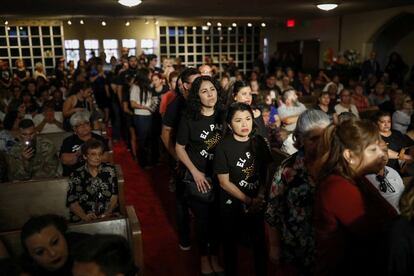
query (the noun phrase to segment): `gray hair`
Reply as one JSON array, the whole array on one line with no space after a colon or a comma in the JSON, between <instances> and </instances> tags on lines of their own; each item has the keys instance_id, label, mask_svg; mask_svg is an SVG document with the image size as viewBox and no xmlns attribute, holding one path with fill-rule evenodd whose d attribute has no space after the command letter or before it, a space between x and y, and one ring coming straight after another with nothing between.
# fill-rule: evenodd
<instances>
[{"instance_id":1,"label":"gray hair","mask_svg":"<svg viewBox=\"0 0 414 276\"><path fill-rule=\"evenodd\" d=\"M303 144L303 140L306 135L311 131L317 128L325 127L330 124L330 120L328 116L325 112L318 110L310 109L303 112L299 117L297 121L296 127L293 133L293 137L295 142L294 145L298 150Z\"/></svg>"},{"instance_id":2,"label":"gray hair","mask_svg":"<svg viewBox=\"0 0 414 276\"><path fill-rule=\"evenodd\" d=\"M89 122L90 118L90 113L87 111L81 111L73 114L70 118L70 125L73 127L75 127L81 123L85 122Z\"/></svg>"},{"instance_id":3,"label":"gray hair","mask_svg":"<svg viewBox=\"0 0 414 276\"><path fill-rule=\"evenodd\" d=\"M296 94L296 91L292 89L287 89L289 90L285 90L282 95L282 99L285 104L286 102L286 100L291 96Z\"/></svg>"},{"instance_id":4,"label":"gray hair","mask_svg":"<svg viewBox=\"0 0 414 276\"><path fill-rule=\"evenodd\" d=\"M37 69L43 67L43 64L41 62L37 62L35 65L35 69Z\"/></svg>"}]
</instances>

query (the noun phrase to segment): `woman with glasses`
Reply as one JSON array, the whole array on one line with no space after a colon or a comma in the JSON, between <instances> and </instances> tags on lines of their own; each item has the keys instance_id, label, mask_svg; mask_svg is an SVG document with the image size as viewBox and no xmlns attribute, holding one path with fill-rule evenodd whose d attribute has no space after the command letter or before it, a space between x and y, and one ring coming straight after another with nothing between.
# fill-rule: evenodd
<instances>
[{"instance_id":1,"label":"woman with glasses","mask_svg":"<svg viewBox=\"0 0 414 276\"><path fill-rule=\"evenodd\" d=\"M382 140L384 140L388 148L388 161L387 166L388 166L401 173L401 168L404 162L409 161L412 159L410 155L406 154L406 148L414 144L414 141L405 136L399 131L391 128L391 122L392 124L391 116L388 112L380 111L375 115L375 122L379 130Z\"/></svg>"},{"instance_id":2,"label":"woman with glasses","mask_svg":"<svg viewBox=\"0 0 414 276\"><path fill-rule=\"evenodd\" d=\"M316 248L315 275L377 275L381 272L376 270L379 268L377 254L380 248L380 244L387 226L398 215L395 210L366 179L365 175L379 172L383 166L385 157L380 145L381 139L376 125L368 121L347 120L337 125L330 125L324 132L319 144L315 169L315 177L318 182L315 205Z\"/></svg>"},{"instance_id":3,"label":"woman with glasses","mask_svg":"<svg viewBox=\"0 0 414 276\"><path fill-rule=\"evenodd\" d=\"M404 190L404 184L402 179L398 172L392 168L386 165L388 161L388 149L387 144L383 141L379 144L384 152L383 166L379 172L375 174L370 174L365 177L378 189L380 193L396 210L399 214L399 207L398 205L401 194Z\"/></svg>"},{"instance_id":4,"label":"woman with glasses","mask_svg":"<svg viewBox=\"0 0 414 276\"><path fill-rule=\"evenodd\" d=\"M82 156L85 160L85 164L74 171L69 178L69 187L67 195L67 205L71 211L70 220L73 222L85 221L86 222L100 218L111 216L118 205L118 183L115 169L111 164L101 162L104 152L104 145L98 140L94 139L90 139L82 145Z\"/></svg>"},{"instance_id":5,"label":"woman with glasses","mask_svg":"<svg viewBox=\"0 0 414 276\"><path fill-rule=\"evenodd\" d=\"M407 129L410 124L411 120L411 116L413 113L413 104L412 100L410 96L405 94L400 96L395 100L395 104L396 110L393 115L392 118L392 128L399 131L403 134L407 133Z\"/></svg>"}]
</instances>

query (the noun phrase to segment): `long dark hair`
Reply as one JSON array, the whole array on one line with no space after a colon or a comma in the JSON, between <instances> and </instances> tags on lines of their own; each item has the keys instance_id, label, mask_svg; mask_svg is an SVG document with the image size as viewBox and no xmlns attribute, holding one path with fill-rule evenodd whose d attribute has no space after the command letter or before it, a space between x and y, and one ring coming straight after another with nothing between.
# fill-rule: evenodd
<instances>
[{"instance_id":1,"label":"long dark hair","mask_svg":"<svg viewBox=\"0 0 414 276\"><path fill-rule=\"evenodd\" d=\"M246 111L250 113L252 120L252 130L250 134L249 135L251 142L251 151L253 155L255 155L259 146L259 143L266 144L263 137L256 135L256 132L257 126L254 120L254 116L252 108L248 104L244 103L234 102L228 108L226 118L226 124L227 122L225 134L233 135L231 129L227 126L231 125L231 122L236 112L241 111L241 112ZM257 164L255 165L257 165L261 162L257 162Z\"/></svg>"},{"instance_id":2,"label":"long dark hair","mask_svg":"<svg viewBox=\"0 0 414 276\"><path fill-rule=\"evenodd\" d=\"M252 88L248 82L241 80L237 80L239 81L234 82L232 89L232 93L228 96L231 97L227 99L227 103L228 105L236 101L233 99L236 97L240 90L246 87ZM251 106L252 110L255 110L257 108L256 104L256 100L253 94L252 95L252 101Z\"/></svg>"},{"instance_id":3,"label":"long dark hair","mask_svg":"<svg viewBox=\"0 0 414 276\"><path fill-rule=\"evenodd\" d=\"M186 117L195 120L199 120L201 117L202 104L200 99L199 92L202 82L207 81L213 84L217 91L217 101L214 108L216 110L221 109L221 88L217 80L209 76L201 76L196 78L192 84L189 95L187 100Z\"/></svg>"},{"instance_id":4,"label":"long dark hair","mask_svg":"<svg viewBox=\"0 0 414 276\"><path fill-rule=\"evenodd\" d=\"M134 84L138 86L140 89L140 104L146 103L148 99L148 95L149 96L151 97L152 95L149 90L150 85L150 81L148 77L148 73L149 73L148 69L140 69L136 75L135 77Z\"/></svg>"},{"instance_id":5,"label":"long dark hair","mask_svg":"<svg viewBox=\"0 0 414 276\"><path fill-rule=\"evenodd\" d=\"M77 94L79 91L84 90L85 90L91 87L91 83L86 81L79 81L74 83L69 94L69 96Z\"/></svg>"}]
</instances>

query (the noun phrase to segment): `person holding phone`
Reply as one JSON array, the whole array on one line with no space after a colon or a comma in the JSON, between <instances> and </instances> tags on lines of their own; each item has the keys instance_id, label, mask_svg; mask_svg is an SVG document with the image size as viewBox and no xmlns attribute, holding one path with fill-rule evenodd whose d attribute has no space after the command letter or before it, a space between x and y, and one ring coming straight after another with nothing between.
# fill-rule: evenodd
<instances>
[{"instance_id":1,"label":"person holding phone","mask_svg":"<svg viewBox=\"0 0 414 276\"><path fill-rule=\"evenodd\" d=\"M62 112L58 112L54 111L54 103L50 101L49 101L44 104L43 109L43 113L37 114L33 119L33 121L36 127L36 130L40 133L49 133L64 132L63 125L63 119Z\"/></svg>"},{"instance_id":2,"label":"person holding phone","mask_svg":"<svg viewBox=\"0 0 414 276\"><path fill-rule=\"evenodd\" d=\"M19 124L19 142L13 146L8 157L8 163L13 165L13 169L9 170L9 180L28 180L34 178L47 178L60 176L62 172L62 168L57 155L57 150L51 142L41 137L37 137L35 127L33 121L29 119L22 119Z\"/></svg>"}]
</instances>

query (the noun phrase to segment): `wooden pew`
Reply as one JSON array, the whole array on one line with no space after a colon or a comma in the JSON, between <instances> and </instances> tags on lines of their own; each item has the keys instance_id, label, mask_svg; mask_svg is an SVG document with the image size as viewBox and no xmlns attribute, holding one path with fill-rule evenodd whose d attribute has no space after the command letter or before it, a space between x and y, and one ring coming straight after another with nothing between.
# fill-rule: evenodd
<instances>
[{"instance_id":1,"label":"wooden pew","mask_svg":"<svg viewBox=\"0 0 414 276\"><path fill-rule=\"evenodd\" d=\"M69 217L69 210L66 206L66 199L68 187L68 178L62 176L61 178L34 180L18 182L9 182L0 184L0 231L19 229L31 216L36 215L51 213L57 214L67 218ZM122 171L120 166L116 164L116 168L118 175L118 183L119 205L120 213L126 215L126 210L124 182Z\"/></svg>"},{"instance_id":2,"label":"wooden pew","mask_svg":"<svg viewBox=\"0 0 414 276\"><path fill-rule=\"evenodd\" d=\"M63 140L73 134L72 132L59 132L55 133L52 133L38 134L38 136L46 139L52 142L52 143L55 147L57 151L61 151L60 150Z\"/></svg>"},{"instance_id":3,"label":"wooden pew","mask_svg":"<svg viewBox=\"0 0 414 276\"><path fill-rule=\"evenodd\" d=\"M100 220L87 223L70 224L68 227L68 232L77 232L91 234L114 234L123 236L128 240L133 254L135 265L139 267L140 271L139 276L144 275L144 265L143 250L141 226L133 206L126 206L127 215L122 217ZM20 230L5 232L0 233L0 239L5 242L6 246L11 250L12 256L19 256L22 252L22 247L20 241Z\"/></svg>"},{"instance_id":4,"label":"wooden pew","mask_svg":"<svg viewBox=\"0 0 414 276\"><path fill-rule=\"evenodd\" d=\"M38 136L46 139L52 142L52 143L55 147L57 151L60 151L60 149L64 139L72 135L74 133L70 132L58 132L56 133L50 133L38 134ZM112 153L112 142L111 144L109 140L108 142L108 144L110 151L111 155ZM108 140L108 138L105 131L102 136L103 137Z\"/></svg>"}]
</instances>

